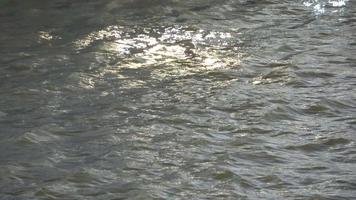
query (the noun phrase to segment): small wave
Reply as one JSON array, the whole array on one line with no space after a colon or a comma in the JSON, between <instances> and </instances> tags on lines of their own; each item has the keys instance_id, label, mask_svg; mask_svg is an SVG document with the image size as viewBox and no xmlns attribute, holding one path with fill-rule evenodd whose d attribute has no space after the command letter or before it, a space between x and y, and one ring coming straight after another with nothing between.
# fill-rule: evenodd
<instances>
[{"instance_id":1,"label":"small wave","mask_svg":"<svg viewBox=\"0 0 356 200\"><path fill-rule=\"evenodd\" d=\"M32 131L24 133L21 137L17 139L18 142L23 143L37 144L46 143L51 143L56 141L59 140L59 137L55 135L48 131L44 130L34 130L36 131Z\"/></svg>"},{"instance_id":2,"label":"small wave","mask_svg":"<svg viewBox=\"0 0 356 200\"><path fill-rule=\"evenodd\" d=\"M7 115L8 114L2 111L0 111L0 119L3 118L5 118Z\"/></svg>"},{"instance_id":3,"label":"small wave","mask_svg":"<svg viewBox=\"0 0 356 200\"><path fill-rule=\"evenodd\" d=\"M286 149L293 150L297 150L309 152L321 151L330 150L330 148L334 148L339 147L339 148L346 145L350 144L352 141L348 139L344 138L326 138L328 139L323 139L316 141L318 142L304 143L306 144L293 145L287 146Z\"/></svg>"}]
</instances>

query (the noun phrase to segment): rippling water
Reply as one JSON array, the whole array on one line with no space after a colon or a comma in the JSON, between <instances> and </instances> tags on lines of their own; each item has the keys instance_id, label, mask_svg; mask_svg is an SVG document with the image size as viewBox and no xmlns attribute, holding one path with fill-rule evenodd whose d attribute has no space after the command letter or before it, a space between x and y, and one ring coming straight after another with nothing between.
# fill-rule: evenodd
<instances>
[{"instance_id":1,"label":"rippling water","mask_svg":"<svg viewBox=\"0 0 356 200\"><path fill-rule=\"evenodd\" d=\"M356 70L356 3L352 0L260 0L79 0L75 1L65 0L0 0L0 199L240 199L356 199L356 193Z\"/></svg>"}]
</instances>

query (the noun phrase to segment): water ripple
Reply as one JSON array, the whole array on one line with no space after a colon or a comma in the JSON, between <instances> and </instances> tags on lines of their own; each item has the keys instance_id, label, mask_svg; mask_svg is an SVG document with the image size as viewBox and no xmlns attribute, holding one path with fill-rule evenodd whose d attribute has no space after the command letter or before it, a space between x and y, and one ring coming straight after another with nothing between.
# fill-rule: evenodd
<instances>
[{"instance_id":1,"label":"water ripple","mask_svg":"<svg viewBox=\"0 0 356 200\"><path fill-rule=\"evenodd\" d=\"M268 0L259 1L249 0L201 0L179 1L175 0L69 1L64 0L36 1L2 0L0 6L0 100L0 199L355 199L355 150L356 108L354 59L355 45L355 3L347 0L300 0L296 2Z\"/></svg>"}]
</instances>

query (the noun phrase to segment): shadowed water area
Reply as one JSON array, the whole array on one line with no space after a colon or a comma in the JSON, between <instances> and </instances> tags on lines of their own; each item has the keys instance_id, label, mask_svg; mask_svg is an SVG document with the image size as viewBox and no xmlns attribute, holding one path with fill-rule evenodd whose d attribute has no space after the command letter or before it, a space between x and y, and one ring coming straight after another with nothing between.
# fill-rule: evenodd
<instances>
[{"instance_id":1,"label":"shadowed water area","mask_svg":"<svg viewBox=\"0 0 356 200\"><path fill-rule=\"evenodd\" d=\"M75 199L91 200L104 199L273 199L290 199L331 200L356 198L356 57L356 2L351 0L140 0L0 0L0 200Z\"/></svg>"}]
</instances>

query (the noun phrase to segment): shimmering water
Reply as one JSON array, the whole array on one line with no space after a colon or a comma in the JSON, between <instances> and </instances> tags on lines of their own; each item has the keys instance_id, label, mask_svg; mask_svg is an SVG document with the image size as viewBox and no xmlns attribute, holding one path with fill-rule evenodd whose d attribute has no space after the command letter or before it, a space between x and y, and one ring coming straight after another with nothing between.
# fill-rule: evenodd
<instances>
[{"instance_id":1,"label":"shimmering water","mask_svg":"<svg viewBox=\"0 0 356 200\"><path fill-rule=\"evenodd\" d=\"M356 70L356 2L352 0L163 0L25 0L0 0L0 200L59 199L255 199L356 199Z\"/></svg>"}]
</instances>

